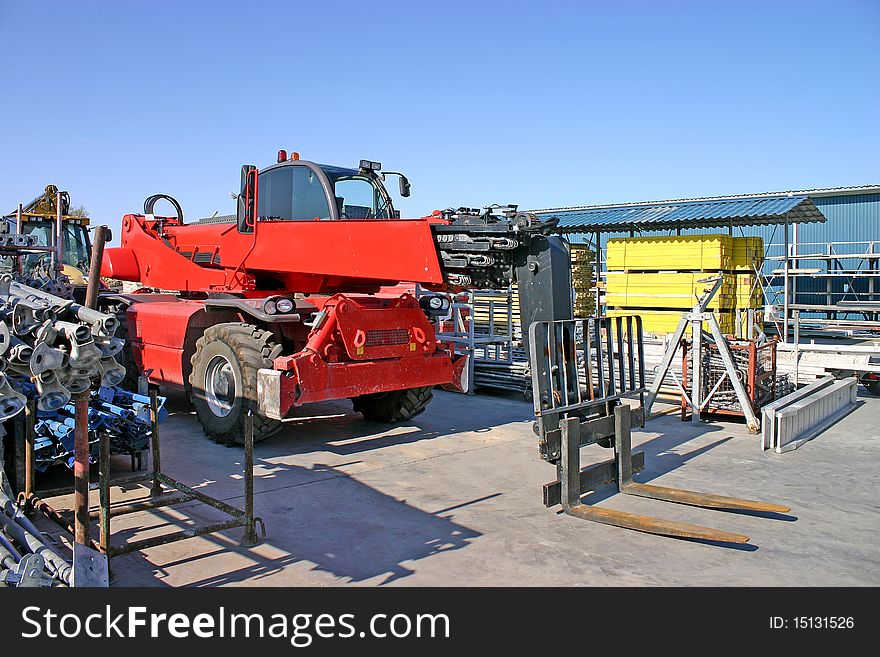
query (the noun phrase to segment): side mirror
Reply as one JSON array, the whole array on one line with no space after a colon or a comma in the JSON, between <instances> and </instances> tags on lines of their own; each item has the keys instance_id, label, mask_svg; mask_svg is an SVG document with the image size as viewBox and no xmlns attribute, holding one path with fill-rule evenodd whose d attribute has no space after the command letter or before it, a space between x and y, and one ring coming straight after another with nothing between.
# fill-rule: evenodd
<instances>
[{"instance_id":1,"label":"side mirror","mask_svg":"<svg viewBox=\"0 0 880 657\"><path fill-rule=\"evenodd\" d=\"M239 232L246 233L253 232L255 228L257 215L258 172L255 166L251 165L243 165L241 169L241 187L237 203L237 225Z\"/></svg>"},{"instance_id":2,"label":"side mirror","mask_svg":"<svg viewBox=\"0 0 880 657\"><path fill-rule=\"evenodd\" d=\"M399 188L400 196L404 198L408 198L411 193L411 185L406 176L400 175L399 178Z\"/></svg>"}]
</instances>

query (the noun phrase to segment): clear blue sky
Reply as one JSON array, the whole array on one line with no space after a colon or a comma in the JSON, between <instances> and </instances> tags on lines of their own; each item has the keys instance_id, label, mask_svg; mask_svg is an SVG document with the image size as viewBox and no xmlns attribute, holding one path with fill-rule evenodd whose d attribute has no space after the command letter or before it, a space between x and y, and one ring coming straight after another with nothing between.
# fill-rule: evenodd
<instances>
[{"instance_id":1,"label":"clear blue sky","mask_svg":"<svg viewBox=\"0 0 880 657\"><path fill-rule=\"evenodd\" d=\"M74 204L85 204L96 221L118 227L122 214L140 210L145 196L161 191L178 197L190 219L233 210L229 192L237 189L240 164L272 164L278 147L299 151L304 159L350 166L367 157L410 175L414 196L400 204L405 216L420 216L440 207L513 202L529 208L872 183L880 182L880 84L880 3L876 0L795 1L439 2L330 2L0 1L0 23L4 40L0 70L4 99L0 109L0 211L6 212L52 183L70 191Z\"/></svg>"}]
</instances>

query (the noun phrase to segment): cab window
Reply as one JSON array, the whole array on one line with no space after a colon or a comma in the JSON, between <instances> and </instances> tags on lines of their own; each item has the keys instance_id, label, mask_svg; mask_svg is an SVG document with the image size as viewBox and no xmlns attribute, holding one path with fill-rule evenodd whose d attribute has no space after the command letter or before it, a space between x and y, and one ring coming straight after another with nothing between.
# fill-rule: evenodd
<instances>
[{"instance_id":1,"label":"cab window","mask_svg":"<svg viewBox=\"0 0 880 657\"><path fill-rule=\"evenodd\" d=\"M349 219L356 219L379 218L380 199L375 187L368 179L356 177L340 178L335 182L335 193L340 211L340 218Z\"/></svg>"},{"instance_id":2,"label":"cab window","mask_svg":"<svg viewBox=\"0 0 880 657\"><path fill-rule=\"evenodd\" d=\"M331 215L324 190L320 180L313 170L305 166L285 166L260 174L259 183L258 215L260 220L303 221L318 219L329 219Z\"/></svg>"}]
</instances>

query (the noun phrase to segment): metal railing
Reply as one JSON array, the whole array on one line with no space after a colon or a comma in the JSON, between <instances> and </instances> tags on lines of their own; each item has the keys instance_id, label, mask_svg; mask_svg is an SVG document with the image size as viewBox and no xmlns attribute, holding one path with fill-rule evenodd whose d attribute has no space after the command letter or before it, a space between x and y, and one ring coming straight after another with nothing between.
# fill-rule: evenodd
<instances>
[{"instance_id":1,"label":"metal railing","mask_svg":"<svg viewBox=\"0 0 880 657\"><path fill-rule=\"evenodd\" d=\"M765 246L766 262L762 275L767 303L774 306L785 306L785 290L788 289L788 306L801 312L805 322L826 324L857 317L861 328L880 328L880 241L875 240L830 242L796 242L789 245L788 268L784 266L786 258L784 245L772 243ZM791 314L782 320L787 326L791 324Z\"/></svg>"},{"instance_id":2,"label":"metal railing","mask_svg":"<svg viewBox=\"0 0 880 657\"><path fill-rule=\"evenodd\" d=\"M519 323L514 317L512 304L514 288L505 290L472 290L456 294L446 294L451 302L449 315L433 319L437 339L452 346L456 353L468 355L468 391L472 394L475 384L485 387L518 391L525 391L528 383L525 364L525 357L517 347L522 338ZM437 293L424 290L416 286L416 297Z\"/></svg>"}]
</instances>

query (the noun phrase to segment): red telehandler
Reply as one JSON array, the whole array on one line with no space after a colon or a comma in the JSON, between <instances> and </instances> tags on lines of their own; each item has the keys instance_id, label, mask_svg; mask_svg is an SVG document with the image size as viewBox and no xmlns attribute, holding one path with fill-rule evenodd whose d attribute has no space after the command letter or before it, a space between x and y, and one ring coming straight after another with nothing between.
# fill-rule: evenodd
<instances>
[{"instance_id":1,"label":"red telehandler","mask_svg":"<svg viewBox=\"0 0 880 657\"><path fill-rule=\"evenodd\" d=\"M581 494L613 481L621 493L691 505L745 512L788 513L789 507L634 482L632 475L644 466L644 454L631 452L631 426L645 423L644 409L621 403L622 397L645 392L645 373L639 317L572 319L569 250L563 238L550 236L556 221L543 222L510 206L484 212L462 208L415 219L400 219L383 184L379 163L362 160L358 169L324 166L281 153L276 164L262 169L244 166L237 215L185 224L179 204L171 197L156 194L145 201L144 213L123 216L121 247L105 250L101 274L145 285L137 294L104 296L124 314L130 349L126 365L133 377L145 372L152 383L181 385L190 392L201 425L211 438L231 445L243 440L246 410L256 407L254 439L272 436L292 407L310 402L346 398L368 419L390 422L408 419L425 409L435 384L463 387L466 359L436 339L429 316L448 312L448 297L432 293L417 300L408 293L390 299L376 294L384 287L412 281L435 291L518 287L521 317L535 392L536 431L542 458L556 466L556 480L544 485L544 502L576 517L655 534L733 543L748 542L748 536L584 504ZM614 459L580 468L580 448L594 443L613 448ZM176 216L157 216L152 209L161 198L175 206ZM398 173L403 197L409 194L409 181Z\"/></svg>"},{"instance_id":2,"label":"red telehandler","mask_svg":"<svg viewBox=\"0 0 880 657\"><path fill-rule=\"evenodd\" d=\"M178 201L162 193L146 199L143 214L127 214L122 218L121 247L105 249L101 275L144 285L137 293L104 297L126 320L121 322L129 347L124 360L131 378L146 373L151 383L184 387L190 395L206 435L227 445L242 441L246 401L256 408L255 440L273 435L293 407L316 401L351 398L355 410L371 421L403 421L423 411L434 385L465 386L467 359L437 340L429 317L448 312L449 300L443 295L381 297L380 288L408 281L438 292L468 288L505 288L528 271L536 293L521 301L524 326L533 319L563 319L571 316L568 256L562 239L546 237L554 222L542 222L511 207L487 211L451 210L416 219L401 219L383 183L386 175L398 175L401 196L409 196L410 185L405 175L381 171L381 164L363 159L357 169L316 164L279 150L278 163L260 170L250 165L243 166L237 214L186 224ZM159 216L152 210L162 200L174 205L176 216ZM549 297L540 282L553 270L558 281Z\"/></svg>"}]
</instances>

